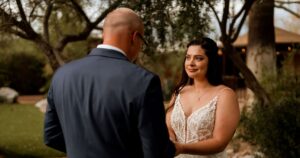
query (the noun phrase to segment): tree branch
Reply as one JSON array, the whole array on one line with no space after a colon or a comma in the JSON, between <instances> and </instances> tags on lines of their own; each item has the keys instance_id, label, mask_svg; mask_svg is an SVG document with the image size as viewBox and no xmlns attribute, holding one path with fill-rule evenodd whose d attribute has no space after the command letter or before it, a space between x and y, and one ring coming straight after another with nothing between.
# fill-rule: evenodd
<instances>
[{"instance_id":1,"label":"tree branch","mask_svg":"<svg viewBox=\"0 0 300 158\"><path fill-rule=\"evenodd\" d=\"M0 3L0 7L1 7L9 1L3 1Z\"/></svg>"},{"instance_id":2,"label":"tree branch","mask_svg":"<svg viewBox=\"0 0 300 158\"><path fill-rule=\"evenodd\" d=\"M66 35L61 38L60 39L58 43L55 48L59 52L63 50L67 43L72 42L83 40L87 38L92 30L105 18L107 14L116 8L121 4L122 0L119 0L115 2L108 8L97 18L95 22L89 23L88 23L82 32L76 35Z\"/></svg>"},{"instance_id":3,"label":"tree branch","mask_svg":"<svg viewBox=\"0 0 300 158\"><path fill-rule=\"evenodd\" d=\"M31 40L32 39L25 34L19 31L11 29L9 29L8 32L12 32L11 33L16 35L22 38L27 40Z\"/></svg>"},{"instance_id":4,"label":"tree branch","mask_svg":"<svg viewBox=\"0 0 300 158\"><path fill-rule=\"evenodd\" d=\"M24 28L22 23L18 21L12 16L6 12L6 11L1 8L0 9L0 15L2 15L2 20L4 24L4 25L8 25L6 28L10 27L15 26L21 29L22 28Z\"/></svg>"},{"instance_id":5,"label":"tree branch","mask_svg":"<svg viewBox=\"0 0 300 158\"><path fill-rule=\"evenodd\" d=\"M238 13L234 16L229 28L229 36L231 36L234 32L234 26L237 19L239 18L246 8L247 4L248 6L249 1L246 1L245 3Z\"/></svg>"},{"instance_id":6,"label":"tree branch","mask_svg":"<svg viewBox=\"0 0 300 158\"><path fill-rule=\"evenodd\" d=\"M282 4L280 5L287 4L300 4L300 1L280 1L278 0L273 2L278 3Z\"/></svg>"},{"instance_id":7,"label":"tree branch","mask_svg":"<svg viewBox=\"0 0 300 158\"><path fill-rule=\"evenodd\" d=\"M25 14L24 11L23 7L21 3L21 0L16 0L17 4L20 14L22 21L24 21L24 23L27 23L27 19Z\"/></svg>"},{"instance_id":8,"label":"tree branch","mask_svg":"<svg viewBox=\"0 0 300 158\"><path fill-rule=\"evenodd\" d=\"M106 16L107 14L118 7L122 2L122 0L119 0L115 2L111 5L110 6L110 7L103 12L95 21L95 22L92 23L93 26L95 26L99 24Z\"/></svg>"},{"instance_id":9,"label":"tree branch","mask_svg":"<svg viewBox=\"0 0 300 158\"><path fill-rule=\"evenodd\" d=\"M229 37L233 37L229 40L233 43L238 37L241 29L248 14L249 13L245 11L245 12L238 27L237 28L236 33L235 31L233 36L230 35Z\"/></svg>"},{"instance_id":10,"label":"tree branch","mask_svg":"<svg viewBox=\"0 0 300 158\"><path fill-rule=\"evenodd\" d=\"M36 7L37 9L37 5L35 5L34 7L33 5L31 12L30 10L29 18L32 17L33 17L33 12L34 14ZM30 20L29 19L29 21L30 21Z\"/></svg>"},{"instance_id":11,"label":"tree branch","mask_svg":"<svg viewBox=\"0 0 300 158\"><path fill-rule=\"evenodd\" d=\"M226 31L227 25L227 21L229 12L230 0L225 0L224 3L225 3L224 5L222 18L221 25L221 31L223 35L227 35L227 29Z\"/></svg>"},{"instance_id":12,"label":"tree branch","mask_svg":"<svg viewBox=\"0 0 300 158\"><path fill-rule=\"evenodd\" d=\"M96 31L97 30L103 31L103 27L95 27Z\"/></svg>"},{"instance_id":13,"label":"tree branch","mask_svg":"<svg viewBox=\"0 0 300 158\"><path fill-rule=\"evenodd\" d=\"M213 12L215 16L220 27L221 30L221 22L214 7L212 5L209 0L205 0L206 4L207 3L209 7L209 9L210 7Z\"/></svg>"},{"instance_id":14,"label":"tree branch","mask_svg":"<svg viewBox=\"0 0 300 158\"><path fill-rule=\"evenodd\" d=\"M245 6L245 8L243 16L240 22L236 31L233 36L229 36L233 38L230 39L232 43L238 38L240 31L244 23L244 21L245 21L248 14L253 4L256 0L250 0L245 3L249 2L247 3L249 4Z\"/></svg>"},{"instance_id":15,"label":"tree branch","mask_svg":"<svg viewBox=\"0 0 300 158\"><path fill-rule=\"evenodd\" d=\"M38 6L39 5L40 5L42 1L37 1L39 2L34 2L34 6L33 6L31 11L28 17L29 17L29 22L35 21L34 20L35 18L40 16L34 14L35 11Z\"/></svg>"},{"instance_id":16,"label":"tree branch","mask_svg":"<svg viewBox=\"0 0 300 158\"><path fill-rule=\"evenodd\" d=\"M284 10L297 17L298 18L300 18L300 14L299 14L284 6L280 5L278 5L274 4L276 8L279 8Z\"/></svg>"},{"instance_id":17,"label":"tree branch","mask_svg":"<svg viewBox=\"0 0 300 158\"><path fill-rule=\"evenodd\" d=\"M4 15L3 16L3 21L5 21L5 23L4 24L0 26L0 30L2 31L11 33L24 39L28 40L32 40L26 33L19 31L17 31L14 27L18 28L23 25L22 24L14 19L13 17L9 17L9 15L1 9L0 10L0 14Z\"/></svg>"},{"instance_id":18,"label":"tree branch","mask_svg":"<svg viewBox=\"0 0 300 158\"><path fill-rule=\"evenodd\" d=\"M27 20L26 16L24 12L24 10L21 3L21 0L16 0L18 8L20 12L21 20L22 18L21 22L19 22L11 16L10 15L6 13L8 17L13 18L13 24L14 24L20 29L24 31L31 40L35 39L38 35L33 29L30 24Z\"/></svg>"},{"instance_id":19,"label":"tree branch","mask_svg":"<svg viewBox=\"0 0 300 158\"><path fill-rule=\"evenodd\" d=\"M49 18L50 18L53 7L53 3L49 2L51 3L46 2L47 6L43 22L43 26L44 30L43 29L44 33L45 39L48 43L49 39Z\"/></svg>"},{"instance_id":20,"label":"tree branch","mask_svg":"<svg viewBox=\"0 0 300 158\"><path fill-rule=\"evenodd\" d=\"M83 17L87 24L90 24L91 23L89 19L81 7L76 1L72 0L70 0L74 7L77 12L78 14L79 12L79 15Z\"/></svg>"},{"instance_id":21,"label":"tree branch","mask_svg":"<svg viewBox=\"0 0 300 158\"><path fill-rule=\"evenodd\" d=\"M63 35L63 32L59 26L58 20L56 19L54 19L53 23L54 21L54 27L57 33L60 37Z\"/></svg>"}]
</instances>

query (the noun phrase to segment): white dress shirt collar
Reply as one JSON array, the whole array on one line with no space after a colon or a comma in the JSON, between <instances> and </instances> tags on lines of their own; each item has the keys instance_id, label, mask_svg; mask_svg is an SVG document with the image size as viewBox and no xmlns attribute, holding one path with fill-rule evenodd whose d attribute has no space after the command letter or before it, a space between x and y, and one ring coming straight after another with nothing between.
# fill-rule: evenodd
<instances>
[{"instance_id":1,"label":"white dress shirt collar","mask_svg":"<svg viewBox=\"0 0 300 158\"><path fill-rule=\"evenodd\" d=\"M98 48L109 49L117 51L121 53L127 57L126 53L120 49L114 46L106 44L100 44L96 47Z\"/></svg>"}]
</instances>

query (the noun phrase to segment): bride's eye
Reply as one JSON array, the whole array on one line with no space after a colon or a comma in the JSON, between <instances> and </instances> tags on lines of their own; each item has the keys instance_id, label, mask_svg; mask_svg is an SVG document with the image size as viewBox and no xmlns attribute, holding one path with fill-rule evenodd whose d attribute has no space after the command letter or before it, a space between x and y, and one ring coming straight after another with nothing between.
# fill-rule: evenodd
<instances>
[{"instance_id":1,"label":"bride's eye","mask_svg":"<svg viewBox=\"0 0 300 158\"><path fill-rule=\"evenodd\" d=\"M204 60L204 57L203 56L197 56L194 58L198 61L200 61Z\"/></svg>"},{"instance_id":2,"label":"bride's eye","mask_svg":"<svg viewBox=\"0 0 300 158\"><path fill-rule=\"evenodd\" d=\"M190 55L186 55L185 59L186 57L186 60L190 60L191 56L190 58Z\"/></svg>"}]
</instances>

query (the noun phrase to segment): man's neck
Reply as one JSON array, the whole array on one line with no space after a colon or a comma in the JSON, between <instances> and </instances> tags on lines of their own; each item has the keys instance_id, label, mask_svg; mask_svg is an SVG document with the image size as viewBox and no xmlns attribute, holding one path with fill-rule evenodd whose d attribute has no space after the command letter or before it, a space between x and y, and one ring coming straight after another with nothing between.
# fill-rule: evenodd
<instances>
[{"instance_id":1,"label":"man's neck","mask_svg":"<svg viewBox=\"0 0 300 158\"><path fill-rule=\"evenodd\" d=\"M109 44L100 44L96 47L98 48L109 49L117 51L121 53L127 57L127 54L122 50L121 49Z\"/></svg>"}]
</instances>

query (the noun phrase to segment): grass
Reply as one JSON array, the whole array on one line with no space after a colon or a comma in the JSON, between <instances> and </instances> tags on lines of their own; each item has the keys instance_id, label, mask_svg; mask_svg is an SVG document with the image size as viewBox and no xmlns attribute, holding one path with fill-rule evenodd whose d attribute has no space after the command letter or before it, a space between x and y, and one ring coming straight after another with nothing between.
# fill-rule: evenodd
<instances>
[{"instance_id":1,"label":"grass","mask_svg":"<svg viewBox=\"0 0 300 158\"><path fill-rule=\"evenodd\" d=\"M37 108L32 105L20 105L16 104L10 105L6 105L0 104L0 158L2 154L3 158L14 158L37 157L63 157L64 154L53 149L49 148L43 144L43 125L44 115Z\"/></svg>"}]
</instances>

